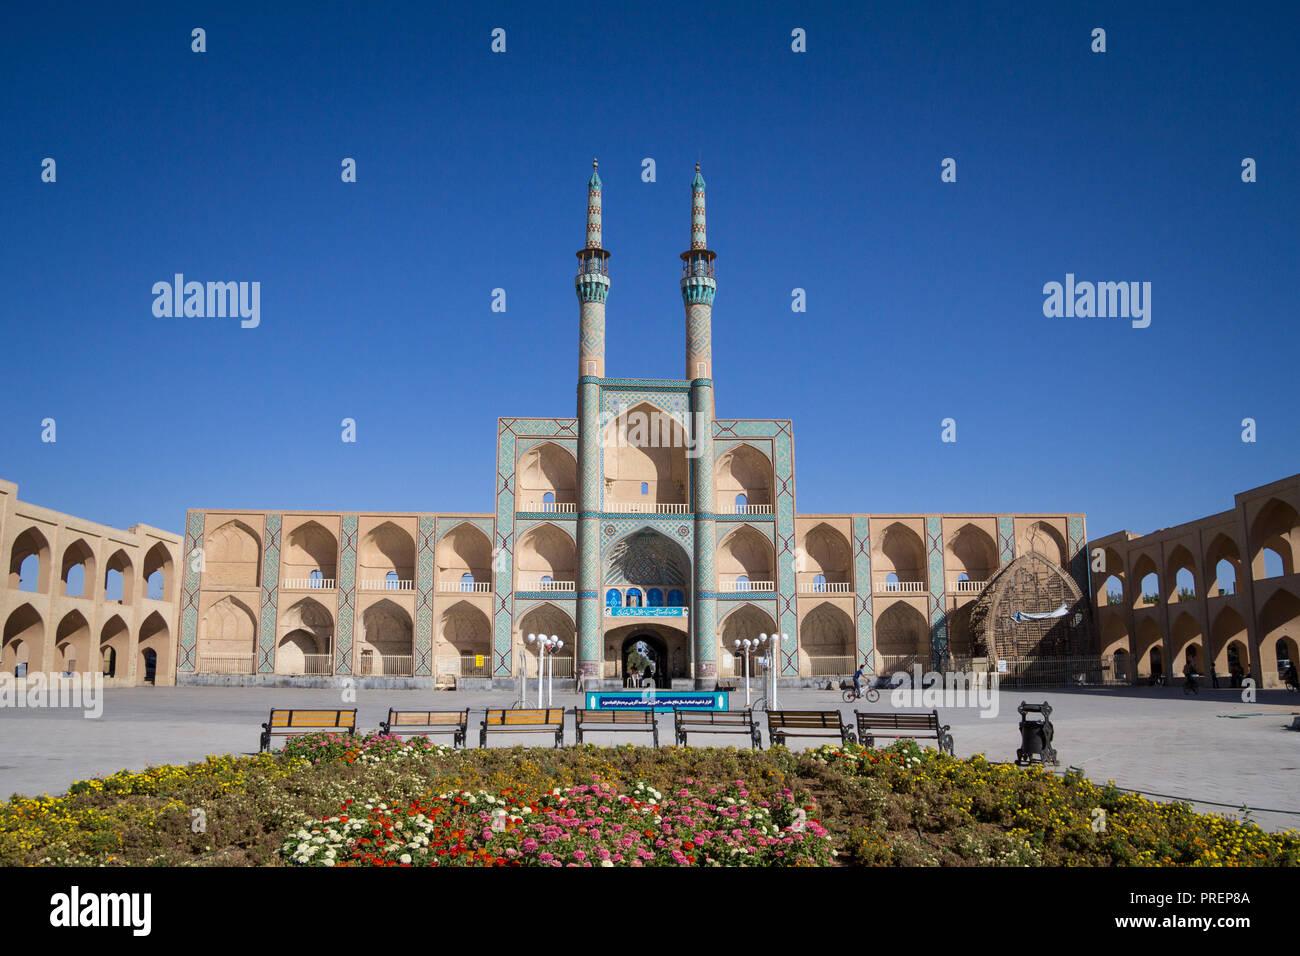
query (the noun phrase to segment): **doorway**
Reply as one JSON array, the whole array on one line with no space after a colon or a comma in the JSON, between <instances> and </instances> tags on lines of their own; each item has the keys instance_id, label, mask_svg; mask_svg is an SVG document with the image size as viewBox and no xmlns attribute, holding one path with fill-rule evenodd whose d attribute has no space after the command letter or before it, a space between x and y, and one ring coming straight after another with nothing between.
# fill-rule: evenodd
<instances>
[{"instance_id":1,"label":"doorway","mask_svg":"<svg viewBox=\"0 0 1300 956\"><path fill-rule=\"evenodd\" d=\"M649 632L633 633L622 642L621 657L622 667L621 676L623 684L627 685L629 676L636 674L644 675L649 668L654 688L669 689L671 684L667 646L663 638Z\"/></svg>"}]
</instances>

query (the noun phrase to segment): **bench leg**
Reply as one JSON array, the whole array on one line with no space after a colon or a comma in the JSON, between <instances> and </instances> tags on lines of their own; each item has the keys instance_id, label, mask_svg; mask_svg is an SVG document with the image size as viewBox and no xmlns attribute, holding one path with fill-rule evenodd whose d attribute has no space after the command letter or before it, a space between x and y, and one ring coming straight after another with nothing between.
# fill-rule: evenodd
<instances>
[{"instance_id":1,"label":"bench leg","mask_svg":"<svg viewBox=\"0 0 1300 956\"><path fill-rule=\"evenodd\" d=\"M582 746L584 741L583 733L580 727L575 730L576 746Z\"/></svg>"},{"instance_id":2,"label":"bench leg","mask_svg":"<svg viewBox=\"0 0 1300 956\"><path fill-rule=\"evenodd\" d=\"M562 726L556 731L555 740L555 748L558 749L563 746L563 728Z\"/></svg>"},{"instance_id":3,"label":"bench leg","mask_svg":"<svg viewBox=\"0 0 1300 956\"><path fill-rule=\"evenodd\" d=\"M660 746L657 722L653 727L652 733L654 745L656 749Z\"/></svg>"}]
</instances>

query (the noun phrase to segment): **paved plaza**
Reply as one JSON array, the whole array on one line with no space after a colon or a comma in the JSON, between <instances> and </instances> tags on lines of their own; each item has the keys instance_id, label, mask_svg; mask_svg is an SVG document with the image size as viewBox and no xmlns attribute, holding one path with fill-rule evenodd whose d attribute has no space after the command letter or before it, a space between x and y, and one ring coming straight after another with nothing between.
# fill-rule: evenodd
<instances>
[{"instance_id":1,"label":"paved plaza","mask_svg":"<svg viewBox=\"0 0 1300 956\"><path fill-rule=\"evenodd\" d=\"M1252 819L1271 830L1300 828L1300 733L1289 729L1300 708L1300 695L1265 690L1254 703L1242 703L1239 691L1205 689L1196 697L1185 697L1180 687L1079 690L1005 691L999 695L997 717L982 717L978 708L941 708L942 721L951 724L958 758L981 752L994 761L1012 761L1019 741L1017 703L1050 700L1061 767L1079 766L1089 778L1156 795L1168 795L1229 805L1197 805L1198 810L1228 813L1244 804L1252 808ZM356 704L344 704L337 689L146 687L106 690L101 718L85 719L80 710L1 709L0 794L62 794L74 781L153 764L192 762L211 754L256 752L260 727L271 707L357 707L359 730L374 730L389 708L470 709L470 744L477 745L477 726L484 708L510 706L512 693L358 690ZM839 709L848 715L855 706L842 703L838 691L793 690L780 693L781 707L792 709ZM643 742L642 735L598 734L591 739L602 742ZM492 745L537 744L537 736L502 736ZM557 694L553 704L571 710L582 702L577 694ZM661 742L672 744L672 715L660 715ZM698 744L733 745L736 737L699 738ZM858 703L860 709L888 708L888 691L877 704ZM573 717L568 717L565 742L573 742ZM743 693L732 697L733 709L745 706Z\"/></svg>"}]
</instances>

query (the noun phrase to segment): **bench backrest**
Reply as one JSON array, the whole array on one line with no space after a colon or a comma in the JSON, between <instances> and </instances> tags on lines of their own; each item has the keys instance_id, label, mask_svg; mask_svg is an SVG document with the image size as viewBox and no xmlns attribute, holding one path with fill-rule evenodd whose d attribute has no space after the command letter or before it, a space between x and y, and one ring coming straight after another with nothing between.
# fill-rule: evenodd
<instances>
[{"instance_id":1,"label":"bench backrest","mask_svg":"<svg viewBox=\"0 0 1300 956\"><path fill-rule=\"evenodd\" d=\"M653 710L597 710L575 709L575 717L578 724L613 724L617 723L638 724L654 724L656 719Z\"/></svg>"},{"instance_id":2,"label":"bench backrest","mask_svg":"<svg viewBox=\"0 0 1300 956\"><path fill-rule=\"evenodd\" d=\"M270 730L293 729L323 729L327 728L348 729L355 729L357 709L345 710L315 709L272 709L268 723Z\"/></svg>"},{"instance_id":3,"label":"bench backrest","mask_svg":"<svg viewBox=\"0 0 1300 956\"><path fill-rule=\"evenodd\" d=\"M390 727L399 726L460 726L468 723L468 710L450 712L440 711L401 711L394 709L390 709L387 722Z\"/></svg>"},{"instance_id":4,"label":"bench backrest","mask_svg":"<svg viewBox=\"0 0 1300 956\"><path fill-rule=\"evenodd\" d=\"M679 710L675 709L674 713L677 724L694 723L722 726L747 726L753 723L751 711L711 711Z\"/></svg>"},{"instance_id":5,"label":"bench backrest","mask_svg":"<svg viewBox=\"0 0 1300 956\"><path fill-rule=\"evenodd\" d=\"M936 710L927 713L867 712L855 711L858 728L906 730L939 730L939 721Z\"/></svg>"},{"instance_id":6,"label":"bench backrest","mask_svg":"<svg viewBox=\"0 0 1300 956\"><path fill-rule=\"evenodd\" d=\"M564 708L547 708L545 709L487 709L485 717L485 725L490 726L559 725L563 723Z\"/></svg>"},{"instance_id":7,"label":"bench backrest","mask_svg":"<svg viewBox=\"0 0 1300 956\"><path fill-rule=\"evenodd\" d=\"M825 728L839 730L843 727L839 711L768 711L769 728L802 729Z\"/></svg>"}]
</instances>

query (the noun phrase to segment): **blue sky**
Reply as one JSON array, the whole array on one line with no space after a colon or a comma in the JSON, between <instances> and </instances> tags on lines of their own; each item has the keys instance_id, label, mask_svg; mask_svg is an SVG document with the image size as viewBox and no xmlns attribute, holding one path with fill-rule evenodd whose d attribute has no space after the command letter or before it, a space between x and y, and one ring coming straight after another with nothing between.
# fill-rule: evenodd
<instances>
[{"instance_id":1,"label":"blue sky","mask_svg":"<svg viewBox=\"0 0 1300 956\"><path fill-rule=\"evenodd\" d=\"M265 4L37 5L7 12L0 33L0 200L5 358L0 385L0 477L19 483L22 499L120 527L142 522L180 531L186 508L491 511L497 415L574 415L578 309L572 286L592 156L600 158L612 286L606 318L610 377L680 378L685 354L678 253L688 246L692 165L702 156L718 278L713 351L718 416L793 419L799 511L1086 511L1091 535L1163 527L1231 507L1233 493L1300 471L1297 345L1300 18L1291 4L1021 4ZM247 330L231 319L155 318L151 287L179 272L197 280L261 282L261 326ZM1113 318L1044 318L1042 286L1072 272L1081 280L1151 282L1151 327ZM342 157L357 159L358 182L340 182ZM1107 53L1090 52L1092 28L1107 29ZM191 53L191 28L207 30L207 53ZM943 158L957 159L957 183L940 183ZM1258 161L1258 182L1241 182L1242 158ZM957 442L940 442L941 419L957 420ZM357 443L340 441L342 418L357 420ZM57 182L41 183L42 158L57 160ZM507 53L489 51L494 27L506 29ZM790 311L793 288L807 290L807 313ZM793 28L807 30L807 53L791 52ZM57 442L41 442L42 419L56 419ZM1257 420L1258 441L1240 440L1244 417ZM643 158L656 160L657 183L641 182ZM490 311L496 287L507 290L507 312Z\"/></svg>"}]
</instances>

